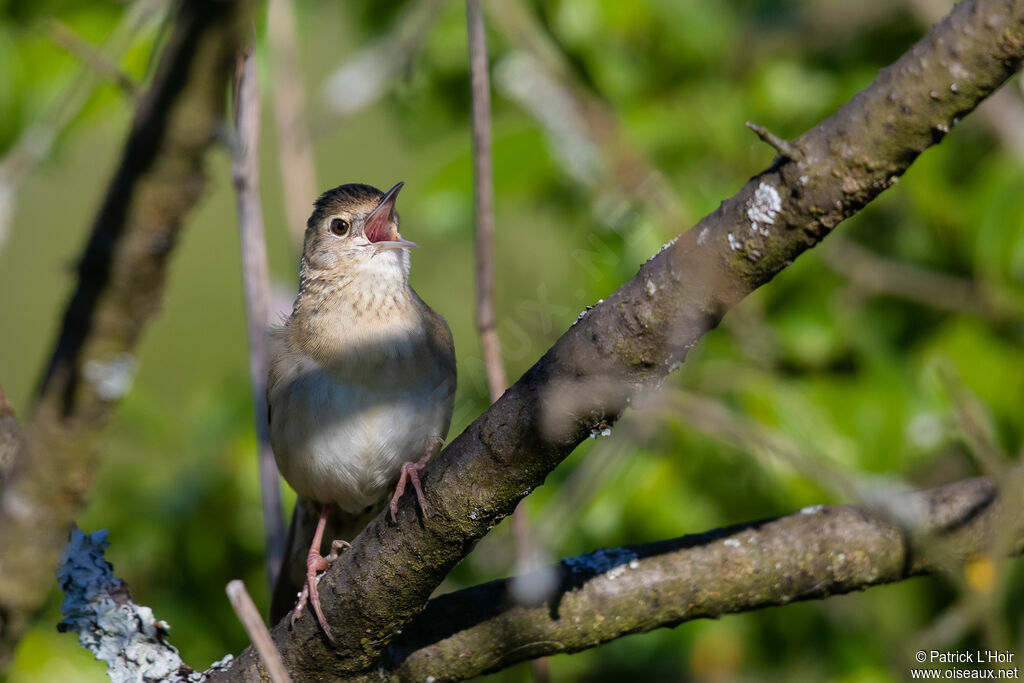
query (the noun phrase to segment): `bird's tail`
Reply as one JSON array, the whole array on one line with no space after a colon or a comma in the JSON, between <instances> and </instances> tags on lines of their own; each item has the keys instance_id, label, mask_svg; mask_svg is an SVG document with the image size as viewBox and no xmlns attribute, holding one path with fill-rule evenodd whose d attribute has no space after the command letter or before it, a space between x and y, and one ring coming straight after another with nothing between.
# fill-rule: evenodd
<instances>
[{"instance_id":1,"label":"bird's tail","mask_svg":"<svg viewBox=\"0 0 1024 683\"><path fill-rule=\"evenodd\" d=\"M296 502L286 540L282 564L272 596L270 612L270 623L275 624L287 615L294 606L306 576L306 560L322 507L320 503L299 497ZM327 520L320 552L325 555L330 551L331 542L336 539L351 541L382 508L374 507L360 513L347 513L333 506Z\"/></svg>"}]
</instances>

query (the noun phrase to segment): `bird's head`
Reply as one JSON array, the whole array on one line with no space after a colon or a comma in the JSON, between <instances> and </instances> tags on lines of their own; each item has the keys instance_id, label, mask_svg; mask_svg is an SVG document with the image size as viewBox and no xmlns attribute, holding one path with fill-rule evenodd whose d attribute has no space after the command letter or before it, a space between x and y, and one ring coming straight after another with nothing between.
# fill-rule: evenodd
<instances>
[{"instance_id":1,"label":"bird's head","mask_svg":"<svg viewBox=\"0 0 1024 683\"><path fill-rule=\"evenodd\" d=\"M402 238L398 231L399 219L395 207L396 198L404 183L400 182L385 193L371 186L362 184L346 184L327 191L317 199L305 233L302 266L305 275L325 280L364 275L389 280L397 278L407 282L409 269L408 249L419 246Z\"/></svg>"}]
</instances>

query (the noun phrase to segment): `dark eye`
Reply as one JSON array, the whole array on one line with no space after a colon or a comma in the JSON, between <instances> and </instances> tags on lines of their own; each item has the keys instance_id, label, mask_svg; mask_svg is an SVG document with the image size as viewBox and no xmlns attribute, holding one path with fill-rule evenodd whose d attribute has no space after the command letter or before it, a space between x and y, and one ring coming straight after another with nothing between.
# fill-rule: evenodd
<instances>
[{"instance_id":1,"label":"dark eye","mask_svg":"<svg viewBox=\"0 0 1024 683\"><path fill-rule=\"evenodd\" d=\"M338 236L344 236L348 231L350 226L346 220L338 218L331 219L330 228L332 233Z\"/></svg>"}]
</instances>

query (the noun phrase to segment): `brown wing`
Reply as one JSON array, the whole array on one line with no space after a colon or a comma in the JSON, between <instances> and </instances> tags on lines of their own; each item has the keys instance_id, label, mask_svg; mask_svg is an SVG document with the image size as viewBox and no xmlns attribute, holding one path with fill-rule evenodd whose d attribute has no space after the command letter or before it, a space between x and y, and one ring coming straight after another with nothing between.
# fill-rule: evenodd
<instances>
[{"instance_id":1,"label":"brown wing","mask_svg":"<svg viewBox=\"0 0 1024 683\"><path fill-rule=\"evenodd\" d=\"M430 337L433 343L436 362L445 375L451 379L439 390L444 394L438 398L446 403L447 411L447 416L441 437L446 439L454 406L454 400L457 382L457 371L453 337L445 318L433 310L423 302L423 306L426 310L426 319L431 331Z\"/></svg>"}]
</instances>

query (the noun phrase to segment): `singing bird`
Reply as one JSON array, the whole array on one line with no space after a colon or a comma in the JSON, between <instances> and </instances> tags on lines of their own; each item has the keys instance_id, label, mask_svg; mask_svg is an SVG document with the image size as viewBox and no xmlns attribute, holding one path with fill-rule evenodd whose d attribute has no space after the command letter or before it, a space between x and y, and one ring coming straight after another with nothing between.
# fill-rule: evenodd
<instances>
[{"instance_id":1,"label":"singing bird","mask_svg":"<svg viewBox=\"0 0 1024 683\"><path fill-rule=\"evenodd\" d=\"M409 284L410 250L418 245L401 237L395 203L403 182L384 192L365 184L346 184L327 191L317 199L306 227L300 270L300 285L291 316L270 334L271 360L267 391L271 443L280 472L300 497L289 530L284 566L275 591L272 617L281 618L293 602L299 585L303 585L292 619L298 618L308 599L328 639L334 640L320 607L316 573L327 569L347 542L335 539L326 557L321 546L330 520L331 530L352 537L382 508L393 490L390 505L393 518L406 484L411 483L424 515L430 512L417 474L446 438L452 415L456 373L453 339L446 321L420 298Z\"/></svg>"}]
</instances>

